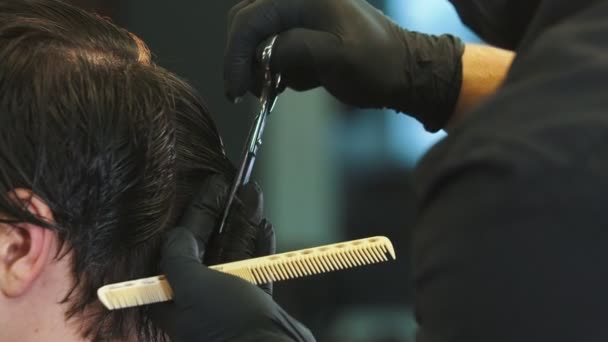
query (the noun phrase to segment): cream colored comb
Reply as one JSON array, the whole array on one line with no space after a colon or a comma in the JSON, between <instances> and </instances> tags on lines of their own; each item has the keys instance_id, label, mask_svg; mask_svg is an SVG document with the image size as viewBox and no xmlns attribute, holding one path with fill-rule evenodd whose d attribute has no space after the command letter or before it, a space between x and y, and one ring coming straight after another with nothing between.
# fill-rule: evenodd
<instances>
[{"instance_id":1,"label":"cream colored comb","mask_svg":"<svg viewBox=\"0 0 608 342\"><path fill-rule=\"evenodd\" d=\"M376 263L388 260L387 253L395 260L396 256L391 241L385 237L368 238L295 251L212 266L209 268L239 277L253 284L257 285L285 280ZM163 275L154 277L107 285L98 289L98 298L108 309L112 310L144 305L172 300L173 295L171 287Z\"/></svg>"}]
</instances>

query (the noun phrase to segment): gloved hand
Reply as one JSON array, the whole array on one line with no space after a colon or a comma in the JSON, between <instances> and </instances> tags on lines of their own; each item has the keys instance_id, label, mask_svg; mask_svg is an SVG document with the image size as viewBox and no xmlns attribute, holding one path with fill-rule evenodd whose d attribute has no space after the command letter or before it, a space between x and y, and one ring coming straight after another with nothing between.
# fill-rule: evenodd
<instances>
[{"instance_id":1,"label":"gloved hand","mask_svg":"<svg viewBox=\"0 0 608 342\"><path fill-rule=\"evenodd\" d=\"M155 304L150 307L150 313L155 324L164 330L173 342L221 341L314 341L312 334L302 325L286 313L279 305L275 303L270 295L259 288L233 276L212 270L202 265L201 261L205 256L207 243L217 229L219 213L229 186L222 176L212 176L205 181L198 195L182 217L178 226L167 233L162 249L161 270L166 276L174 292L173 302ZM251 224L251 214L259 212L255 206L251 207L246 195L241 195L239 203L244 207L252 210L232 211L226 226L227 230L238 226ZM272 244L273 235L268 230L271 226L263 224L256 237L265 241L254 244L262 249L268 249Z\"/></svg>"},{"instance_id":2,"label":"gloved hand","mask_svg":"<svg viewBox=\"0 0 608 342\"><path fill-rule=\"evenodd\" d=\"M231 9L228 16L229 31L225 56L224 77L227 96L233 100L256 88L255 75L255 62L261 43L275 34L280 34L275 46L271 66L272 70L281 74L286 85L296 90L306 90L321 86L344 103L365 108L389 108L412 115L422 122L428 130L434 131L442 128L452 114L459 95L462 79L461 57L464 51L464 44L457 38L449 35L435 36L417 33L404 30L364 0L244 0Z\"/></svg>"}]
</instances>

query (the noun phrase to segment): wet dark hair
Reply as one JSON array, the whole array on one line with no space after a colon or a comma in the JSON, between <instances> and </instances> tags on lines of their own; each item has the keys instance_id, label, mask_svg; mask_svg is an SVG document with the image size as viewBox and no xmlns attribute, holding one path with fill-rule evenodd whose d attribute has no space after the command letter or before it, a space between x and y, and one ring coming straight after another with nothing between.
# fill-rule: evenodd
<instances>
[{"instance_id":1,"label":"wet dark hair","mask_svg":"<svg viewBox=\"0 0 608 342\"><path fill-rule=\"evenodd\" d=\"M163 335L149 322L145 307L119 311L106 311L97 300L96 289L103 285L156 274L162 232L174 224L204 177L212 173L221 173L231 177L235 170L225 155L220 137L207 109L188 84L169 72L151 62L149 53L142 42L133 35L104 19L57 0L0 0L0 212L7 216L6 223L31 222L56 231L65 251L74 253L71 262L75 286L65 301L68 306L67 317L82 322L81 335L98 342L135 337L143 341L163 340ZM10 193L18 188L29 189L51 207L55 223L43 222L25 210L25 204L12 201Z\"/></svg>"}]
</instances>

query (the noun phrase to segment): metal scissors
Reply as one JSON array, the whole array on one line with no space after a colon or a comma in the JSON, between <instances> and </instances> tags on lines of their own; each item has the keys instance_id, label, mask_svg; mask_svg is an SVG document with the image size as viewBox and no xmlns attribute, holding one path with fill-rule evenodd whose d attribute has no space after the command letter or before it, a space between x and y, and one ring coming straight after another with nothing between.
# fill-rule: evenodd
<instances>
[{"instance_id":1,"label":"metal scissors","mask_svg":"<svg viewBox=\"0 0 608 342\"><path fill-rule=\"evenodd\" d=\"M239 187L248 184L255 161L257 153L262 143L262 137L267 119L274 108L280 91L281 75L272 73L270 66L274 45L278 36L274 36L268 40L269 42L263 49L261 57L261 63L263 70L263 85L260 99L261 109L259 113L256 117L248 134L247 143L243 152L242 160L231 188L229 194L221 219L219 227L219 233L223 232L233 202Z\"/></svg>"}]
</instances>

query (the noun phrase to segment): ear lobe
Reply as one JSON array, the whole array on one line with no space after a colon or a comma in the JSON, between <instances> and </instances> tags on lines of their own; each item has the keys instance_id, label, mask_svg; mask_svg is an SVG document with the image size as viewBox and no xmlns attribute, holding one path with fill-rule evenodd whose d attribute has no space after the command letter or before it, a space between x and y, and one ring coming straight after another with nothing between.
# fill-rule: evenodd
<instances>
[{"instance_id":1,"label":"ear lobe","mask_svg":"<svg viewBox=\"0 0 608 342\"><path fill-rule=\"evenodd\" d=\"M27 292L43 272L45 267L53 257L56 235L52 230L29 223L21 223L12 226L5 224L0 227L0 290L6 297L19 297ZM27 204L27 208L31 213L48 222L53 222L52 214L49 208L44 202L27 191L18 189L10 194Z\"/></svg>"}]
</instances>

